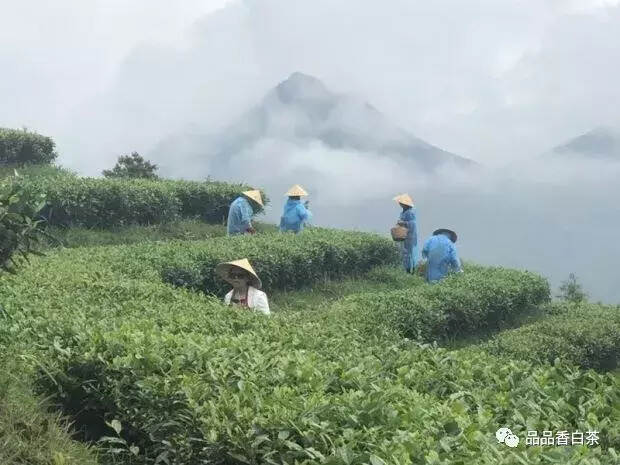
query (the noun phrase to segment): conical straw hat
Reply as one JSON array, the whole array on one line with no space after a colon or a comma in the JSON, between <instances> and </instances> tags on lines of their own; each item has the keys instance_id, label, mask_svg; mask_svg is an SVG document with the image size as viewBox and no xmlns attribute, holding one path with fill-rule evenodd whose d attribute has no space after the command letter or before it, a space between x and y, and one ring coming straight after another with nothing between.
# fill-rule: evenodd
<instances>
[{"instance_id":1,"label":"conical straw hat","mask_svg":"<svg viewBox=\"0 0 620 465\"><path fill-rule=\"evenodd\" d=\"M215 273L227 282L231 282L229 278L229 273L232 268L238 268L243 270L249 273L252 279L251 285L259 290L262 286L262 282L256 273L248 260L245 258L243 259L218 264L215 269Z\"/></svg>"},{"instance_id":2,"label":"conical straw hat","mask_svg":"<svg viewBox=\"0 0 620 465\"><path fill-rule=\"evenodd\" d=\"M412 198L406 193L404 193L393 198L393 200L397 201L398 203L412 207L414 207L414 203Z\"/></svg>"},{"instance_id":3,"label":"conical straw hat","mask_svg":"<svg viewBox=\"0 0 620 465\"><path fill-rule=\"evenodd\" d=\"M434 231L433 236L442 234L448 236L453 243L456 243L458 237L456 232L453 231L445 228L441 228Z\"/></svg>"},{"instance_id":4,"label":"conical straw hat","mask_svg":"<svg viewBox=\"0 0 620 465\"><path fill-rule=\"evenodd\" d=\"M288 196L308 196L308 193L299 185L294 185L294 186L290 188L288 192L285 194Z\"/></svg>"},{"instance_id":5,"label":"conical straw hat","mask_svg":"<svg viewBox=\"0 0 620 465\"><path fill-rule=\"evenodd\" d=\"M242 194L251 199L257 203L261 206L264 207L264 206L261 195L259 190L248 190L250 191L246 191L242 192Z\"/></svg>"}]
</instances>

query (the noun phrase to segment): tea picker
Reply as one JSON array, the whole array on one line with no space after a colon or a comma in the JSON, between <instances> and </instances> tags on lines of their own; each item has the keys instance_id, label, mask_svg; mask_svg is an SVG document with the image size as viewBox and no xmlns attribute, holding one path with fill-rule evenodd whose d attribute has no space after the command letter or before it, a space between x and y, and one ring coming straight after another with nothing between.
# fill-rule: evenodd
<instances>
[{"instance_id":1,"label":"tea picker","mask_svg":"<svg viewBox=\"0 0 620 465\"><path fill-rule=\"evenodd\" d=\"M283 213L280 222L280 231L283 232L291 231L298 233L302 231L305 224L312 219L312 214L308 208L308 200L302 204L300 198L309 194L299 185L295 185L286 192L288 199L284 206Z\"/></svg>"},{"instance_id":2,"label":"tea picker","mask_svg":"<svg viewBox=\"0 0 620 465\"><path fill-rule=\"evenodd\" d=\"M262 286L262 282L248 260L245 258L237 260L218 264L215 269L215 274L233 286L233 289L225 295L224 300L225 304L229 305L234 304L240 307L270 315L270 311L266 294L260 290Z\"/></svg>"},{"instance_id":3,"label":"tea picker","mask_svg":"<svg viewBox=\"0 0 620 465\"><path fill-rule=\"evenodd\" d=\"M405 193L392 198L401 206L402 210L396 226L391 231L393 239L401 244L402 262L406 272L412 274L415 270L417 259L417 226L416 213L413 200L409 195Z\"/></svg>"},{"instance_id":4,"label":"tea picker","mask_svg":"<svg viewBox=\"0 0 620 465\"><path fill-rule=\"evenodd\" d=\"M442 228L433 232L433 236L425 242L422 252L422 256L427 259L426 274L426 278L428 282L435 282L441 280L450 272L462 272L462 268L455 244L457 240L457 235L454 231Z\"/></svg>"},{"instance_id":5,"label":"tea picker","mask_svg":"<svg viewBox=\"0 0 620 465\"><path fill-rule=\"evenodd\" d=\"M249 190L244 192L231 203L228 216L227 231L227 235L237 235L249 233L252 234L256 232L251 223L252 217L259 208L264 207L260 191L256 190Z\"/></svg>"}]
</instances>

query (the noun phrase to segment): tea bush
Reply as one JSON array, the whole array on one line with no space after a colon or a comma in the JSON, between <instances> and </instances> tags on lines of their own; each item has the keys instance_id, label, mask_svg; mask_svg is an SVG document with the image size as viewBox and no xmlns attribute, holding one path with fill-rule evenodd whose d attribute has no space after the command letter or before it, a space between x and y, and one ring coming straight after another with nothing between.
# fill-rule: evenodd
<instances>
[{"instance_id":1,"label":"tea bush","mask_svg":"<svg viewBox=\"0 0 620 465\"><path fill-rule=\"evenodd\" d=\"M520 313L532 306L547 302L550 298L550 290L548 282L543 278L532 273L498 268L484 268L470 265L465 273L453 275L436 284L419 286L410 289L352 296L344 301L343 307L349 310L349 316L371 330L378 324L384 324L408 338L429 341L468 334L481 329L497 329Z\"/></svg>"},{"instance_id":2,"label":"tea bush","mask_svg":"<svg viewBox=\"0 0 620 465\"><path fill-rule=\"evenodd\" d=\"M177 181L165 181L169 186L175 197L179 199L181 215L185 217L193 217L200 218L207 222L222 223L227 219L230 203L243 191L251 189L249 186L238 184L231 184L214 181L203 182L183 181L179 180ZM265 204L269 204L269 198L261 189L261 195Z\"/></svg>"},{"instance_id":3,"label":"tea bush","mask_svg":"<svg viewBox=\"0 0 620 465\"><path fill-rule=\"evenodd\" d=\"M191 250L187 248L179 248L169 259L162 271L162 278L169 283L210 293L221 294L231 287L216 276L214 270L218 263L246 257L250 260L266 289L296 289L324 279L360 274L374 267L398 262L398 251L391 242L382 237L373 234L319 229L314 228L298 235L290 234L280 234L251 237L234 237L218 239L194 245Z\"/></svg>"},{"instance_id":4,"label":"tea bush","mask_svg":"<svg viewBox=\"0 0 620 465\"><path fill-rule=\"evenodd\" d=\"M51 138L37 133L26 130L19 130L4 128L0 128L0 165L15 164L19 165L28 164L51 164L58 155L54 150L55 144Z\"/></svg>"},{"instance_id":5,"label":"tea bush","mask_svg":"<svg viewBox=\"0 0 620 465\"><path fill-rule=\"evenodd\" d=\"M37 252L37 246L40 240L41 232L39 223L33 219L35 212L39 210L43 204L44 198L42 193L31 192L24 188L19 178L14 177L0 180L0 269L11 271L19 259L27 258L28 254Z\"/></svg>"},{"instance_id":6,"label":"tea bush","mask_svg":"<svg viewBox=\"0 0 620 465\"><path fill-rule=\"evenodd\" d=\"M50 225L94 227L109 227L130 224L155 224L174 220L179 217L180 203L165 185L156 181L144 180L126 180L83 178L74 178L60 183L52 182L47 184L48 205L43 215Z\"/></svg>"},{"instance_id":7,"label":"tea bush","mask_svg":"<svg viewBox=\"0 0 620 465\"><path fill-rule=\"evenodd\" d=\"M76 176L73 172L60 166L52 165L28 164L24 165L12 164L4 165L0 164L0 178L5 178L14 176L16 171L21 177L32 180L37 179L47 179Z\"/></svg>"},{"instance_id":8,"label":"tea bush","mask_svg":"<svg viewBox=\"0 0 620 465\"><path fill-rule=\"evenodd\" d=\"M255 318L242 330L220 334L195 331L175 333L148 322L122 326L116 331L97 333L82 349L56 355L59 370L41 378L47 390L72 410L119 420L125 430L124 440L143 451L134 463L151 463L165 458L171 464L202 463L228 464L255 463L409 464L418 463L497 463L501 456L510 464L517 454L527 463L548 463L549 456L562 463L583 463L569 459L581 455L576 448L553 449L538 458L535 450L502 451L493 436L498 426L508 424L523 438L527 429L576 429L601 431L600 463L612 463L610 448L620 446L619 430L613 419L618 412L618 379L578 371L563 365L534 368L526 362L503 363L482 354L461 355L429 347L392 343L365 337L330 319L328 328L316 322ZM602 450L607 450L609 461L604 462ZM206 315L197 317L199 327ZM236 314L229 319L245 318Z\"/></svg>"},{"instance_id":9,"label":"tea bush","mask_svg":"<svg viewBox=\"0 0 620 465\"><path fill-rule=\"evenodd\" d=\"M564 304L551 307L556 314L532 324L501 333L486 345L487 350L498 355L517 359L551 363L558 358L582 367L600 370L612 370L619 366L620 350L620 308L616 307L591 304Z\"/></svg>"},{"instance_id":10,"label":"tea bush","mask_svg":"<svg viewBox=\"0 0 620 465\"><path fill-rule=\"evenodd\" d=\"M580 371L559 361L551 367L497 358L484 352L452 352L401 340L393 329L378 327L374 333L363 332L343 315L341 305L315 312L275 313L269 318L223 306L217 299L161 282L161 270L172 261L190 266L215 253L206 241L55 250L44 259L37 257L16 276L0 276L0 353L10 346L23 362L22 377L35 372L40 391L75 416L76 426L87 439L116 435L107 424L117 419L124 445L105 448L113 463L136 464L245 463L361 465L366 464L536 464L611 465L617 462L620 433L616 419L620 413L619 380L615 376ZM331 251L351 265L361 260L365 241L374 241L376 236L319 230L289 237L242 237L231 241L238 249L261 250L272 269L264 270L278 277L282 264L270 242L278 238L305 251L304 240L318 247L325 237L343 246ZM496 444L495 431L506 424L523 439L527 430L599 430L601 447L511 448ZM501 299L525 303L533 301L541 290L519 296L514 289L504 293L496 289ZM467 284L449 279L437 287L415 282L432 294L451 286L464 294ZM498 271L479 272L489 280ZM471 276L467 282L473 285L484 279ZM497 276L511 286L511 276ZM382 255L365 259L382 261ZM345 248L347 237L354 248Z\"/></svg>"},{"instance_id":11,"label":"tea bush","mask_svg":"<svg viewBox=\"0 0 620 465\"><path fill-rule=\"evenodd\" d=\"M130 224L155 224L174 221L179 218L200 218L206 221L221 223L226 219L229 205L241 192L250 187L219 182L202 182L136 179L106 179L70 177L57 181L53 179L39 179L33 182L43 185L49 201L42 214L50 225L71 226L79 226L95 228L114 227Z\"/></svg>"}]
</instances>

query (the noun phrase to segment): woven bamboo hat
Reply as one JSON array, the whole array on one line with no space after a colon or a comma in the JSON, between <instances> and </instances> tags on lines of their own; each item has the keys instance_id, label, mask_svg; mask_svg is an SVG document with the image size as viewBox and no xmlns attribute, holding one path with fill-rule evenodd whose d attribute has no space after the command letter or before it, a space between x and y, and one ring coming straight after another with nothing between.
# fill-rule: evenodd
<instances>
[{"instance_id":1,"label":"woven bamboo hat","mask_svg":"<svg viewBox=\"0 0 620 465\"><path fill-rule=\"evenodd\" d=\"M414 203L412 198L406 193L398 195L397 196L392 199L398 202L398 203L412 207L414 207Z\"/></svg>"},{"instance_id":2,"label":"woven bamboo hat","mask_svg":"<svg viewBox=\"0 0 620 465\"><path fill-rule=\"evenodd\" d=\"M241 193L244 195L257 203L262 207L264 207L260 191L258 190L248 190Z\"/></svg>"},{"instance_id":3,"label":"woven bamboo hat","mask_svg":"<svg viewBox=\"0 0 620 465\"><path fill-rule=\"evenodd\" d=\"M256 273L248 260L246 258L242 259L218 264L215 269L215 273L220 277L226 281L231 283L229 276L231 269L240 269L246 271L250 278L250 284L257 289L260 289L262 287L262 283L260 279Z\"/></svg>"},{"instance_id":4,"label":"woven bamboo hat","mask_svg":"<svg viewBox=\"0 0 620 465\"><path fill-rule=\"evenodd\" d=\"M456 233L456 232L453 231L448 229L443 228L434 231L433 236L442 234L447 236L454 243L456 243L458 237Z\"/></svg>"},{"instance_id":5,"label":"woven bamboo hat","mask_svg":"<svg viewBox=\"0 0 620 465\"><path fill-rule=\"evenodd\" d=\"M308 194L301 186L296 184L296 185L292 186L286 193L287 196L308 196Z\"/></svg>"}]
</instances>

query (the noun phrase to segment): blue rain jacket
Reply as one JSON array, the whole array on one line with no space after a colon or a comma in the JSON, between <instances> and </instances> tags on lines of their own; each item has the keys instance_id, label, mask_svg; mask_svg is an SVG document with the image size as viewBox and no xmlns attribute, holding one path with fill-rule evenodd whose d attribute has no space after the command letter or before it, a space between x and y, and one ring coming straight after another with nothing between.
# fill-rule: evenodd
<instances>
[{"instance_id":1,"label":"blue rain jacket","mask_svg":"<svg viewBox=\"0 0 620 465\"><path fill-rule=\"evenodd\" d=\"M300 200L292 199L289 198L285 204L281 218L280 225L280 231L284 232L287 231L293 231L297 233L303 230L304 224L312 219L312 214Z\"/></svg>"},{"instance_id":2,"label":"blue rain jacket","mask_svg":"<svg viewBox=\"0 0 620 465\"><path fill-rule=\"evenodd\" d=\"M422 252L422 256L427 258L426 280L430 282L438 281L445 277L451 271L461 271L461 264L454 244L446 235L440 234L428 239L425 243Z\"/></svg>"},{"instance_id":3,"label":"blue rain jacket","mask_svg":"<svg viewBox=\"0 0 620 465\"><path fill-rule=\"evenodd\" d=\"M413 272L417 263L418 245L416 214L414 207L400 213L400 221L405 222L408 229L408 233L406 238L401 247L403 265L406 271Z\"/></svg>"},{"instance_id":4,"label":"blue rain jacket","mask_svg":"<svg viewBox=\"0 0 620 465\"><path fill-rule=\"evenodd\" d=\"M228 235L233 235L244 234L251 225L251 220L254 212L249 200L242 196L240 196L231 203L228 216L227 231Z\"/></svg>"}]
</instances>

